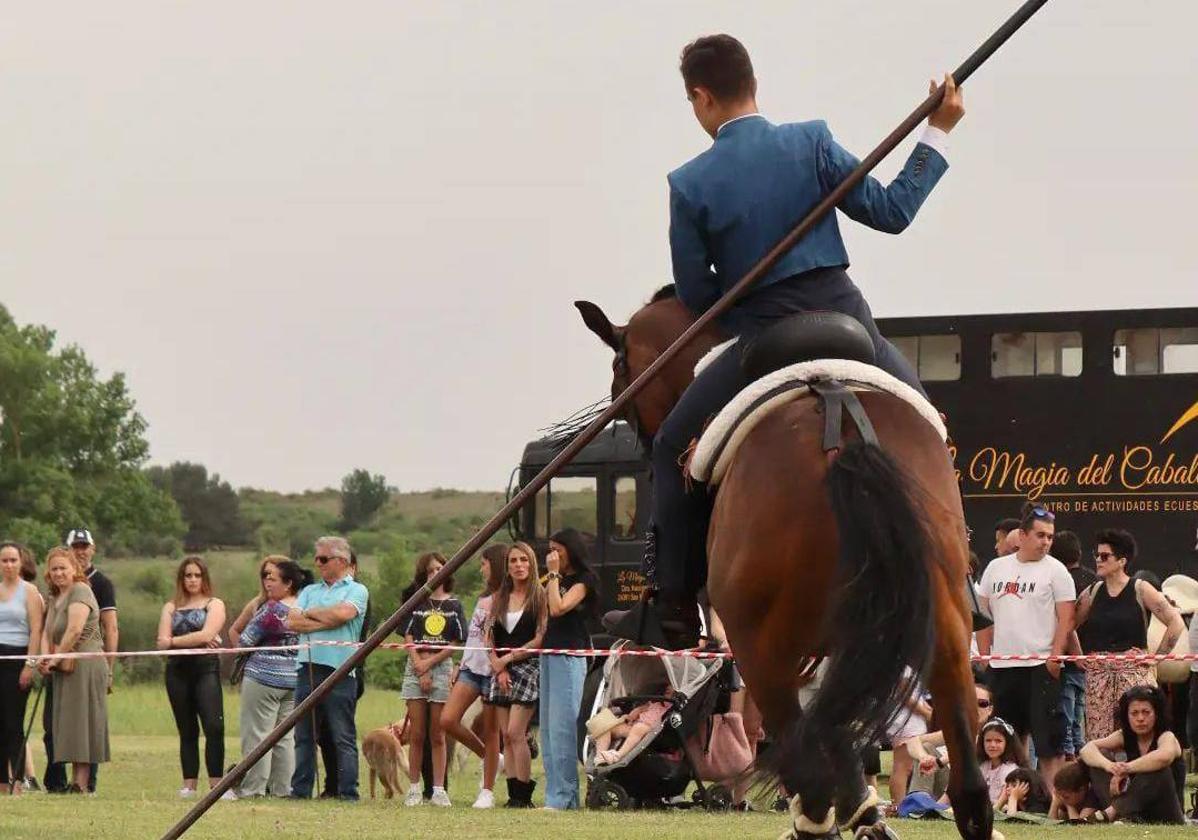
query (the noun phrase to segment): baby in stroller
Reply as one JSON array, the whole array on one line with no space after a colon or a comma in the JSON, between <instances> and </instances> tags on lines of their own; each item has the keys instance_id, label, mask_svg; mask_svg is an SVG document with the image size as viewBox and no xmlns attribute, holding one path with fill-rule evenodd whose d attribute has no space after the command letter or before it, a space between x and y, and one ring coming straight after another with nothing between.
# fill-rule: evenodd
<instances>
[{"instance_id":1,"label":"baby in stroller","mask_svg":"<svg viewBox=\"0 0 1198 840\"><path fill-rule=\"evenodd\" d=\"M587 730L596 747L595 766L616 763L630 752L660 723L671 707L670 702L654 700L640 704L621 717L611 706L603 708L587 722ZM620 741L618 748L611 748L614 741ZM667 694L673 693L667 688Z\"/></svg>"}]
</instances>

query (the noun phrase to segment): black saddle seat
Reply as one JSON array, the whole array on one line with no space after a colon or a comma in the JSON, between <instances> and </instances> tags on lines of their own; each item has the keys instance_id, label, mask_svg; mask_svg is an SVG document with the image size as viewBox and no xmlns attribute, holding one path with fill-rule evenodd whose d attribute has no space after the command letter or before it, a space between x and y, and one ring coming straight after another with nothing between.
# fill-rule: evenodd
<instances>
[{"instance_id":1,"label":"black saddle seat","mask_svg":"<svg viewBox=\"0 0 1198 840\"><path fill-rule=\"evenodd\" d=\"M872 364L876 363L876 351L869 333L863 325L853 317L834 311L815 311L787 316L762 331L747 346L742 357L742 370L750 381L754 381L770 373L790 365L819 358L845 359Z\"/></svg>"}]
</instances>

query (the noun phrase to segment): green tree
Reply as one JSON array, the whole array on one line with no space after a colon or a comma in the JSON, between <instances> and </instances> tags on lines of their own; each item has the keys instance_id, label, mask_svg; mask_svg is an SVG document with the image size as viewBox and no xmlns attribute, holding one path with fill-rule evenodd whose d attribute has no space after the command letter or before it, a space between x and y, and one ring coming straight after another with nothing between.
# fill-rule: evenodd
<instances>
[{"instance_id":1,"label":"green tree","mask_svg":"<svg viewBox=\"0 0 1198 840\"><path fill-rule=\"evenodd\" d=\"M339 530L348 531L363 526L379 511L389 498L390 491L382 474L371 475L366 469L356 469L343 478L341 485L341 518L339 524Z\"/></svg>"},{"instance_id":2,"label":"green tree","mask_svg":"<svg viewBox=\"0 0 1198 840\"><path fill-rule=\"evenodd\" d=\"M171 552L184 529L174 500L154 487L140 470L148 452L145 424L119 372L104 380L79 347L71 346L55 352L55 333L44 326L18 326L4 307L0 305L0 534L24 536L41 553L60 540L67 529L76 525L90 526L110 554L125 551Z\"/></svg>"},{"instance_id":3,"label":"green tree","mask_svg":"<svg viewBox=\"0 0 1198 840\"><path fill-rule=\"evenodd\" d=\"M229 483L221 480L218 474L209 475L204 465L185 462L176 462L167 467L152 467L146 471L150 481L159 489L167 492L175 501L188 528L183 543L188 550L205 550L214 546L246 545L250 540L250 529L241 514L239 496Z\"/></svg>"}]
</instances>

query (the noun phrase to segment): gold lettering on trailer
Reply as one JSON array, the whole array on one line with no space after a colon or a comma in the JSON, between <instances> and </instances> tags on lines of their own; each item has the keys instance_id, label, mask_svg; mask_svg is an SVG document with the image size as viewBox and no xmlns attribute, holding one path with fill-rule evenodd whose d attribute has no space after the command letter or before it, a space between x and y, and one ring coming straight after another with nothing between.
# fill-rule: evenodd
<instances>
[{"instance_id":1,"label":"gold lettering on trailer","mask_svg":"<svg viewBox=\"0 0 1198 840\"><path fill-rule=\"evenodd\" d=\"M1072 475L1067 467L1059 465L1053 462L1046 466L1028 466L1025 454L1020 452L1013 455L1007 451L998 451L993 447L986 447L975 454L968 467L971 480L982 484L985 489L1010 489L1025 493L1030 501L1039 498L1049 487L1069 485Z\"/></svg>"},{"instance_id":2,"label":"gold lettering on trailer","mask_svg":"<svg viewBox=\"0 0 1198 840\"><path fill-rule=\"evenodd\" d=\"M1120 468L1120 479L1123 486L1131 491L1147 487L1180 486L1198 485L1198 454L1193 455L1189 463L1178 462L1173 452L1168 453L1163 463L1156 463L1154 451L1148 446L1141 445L1125 449Z\"/></svg>"}]
</instances>

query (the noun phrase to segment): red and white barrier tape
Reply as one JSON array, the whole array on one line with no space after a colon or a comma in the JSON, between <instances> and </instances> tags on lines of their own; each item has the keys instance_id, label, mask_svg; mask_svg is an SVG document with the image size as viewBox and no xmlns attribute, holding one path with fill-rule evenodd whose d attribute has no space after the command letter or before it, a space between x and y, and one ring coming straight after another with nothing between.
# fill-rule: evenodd
<instances>
[{"instance_id":1,"label":"red and white barrier tape","mask_svg":"<svg viewBox=\"0 0 1198 840\"><path fill-rule=\"evenodd\" d=\"M34 659L78 659L116 657L125 657L231 655L254 652L298 651L318 647L360 647L362 643L316 640L308 643L293 645L234 648L198 648L138 651L55 653L29 657L22 655L0 655L0 661ZM1122 661L1140 664L1153 664L1164 661L1198 661L1198 653L1175 654L1119 653L1068 655L1003 654L971 656L971 661L980 663L993 662L1077 662ZM673 651L655 648L643 649L626 647L615 649L521 648L526 653L583 657L608 656L674 657L700 659L722 659L730 656L728 652L692 649ZM490 650L481 646L451 645L432 645L413 643L382 643L377 649L402 650L451 650L456 652Z\"/></svg>"}]
</instances>

